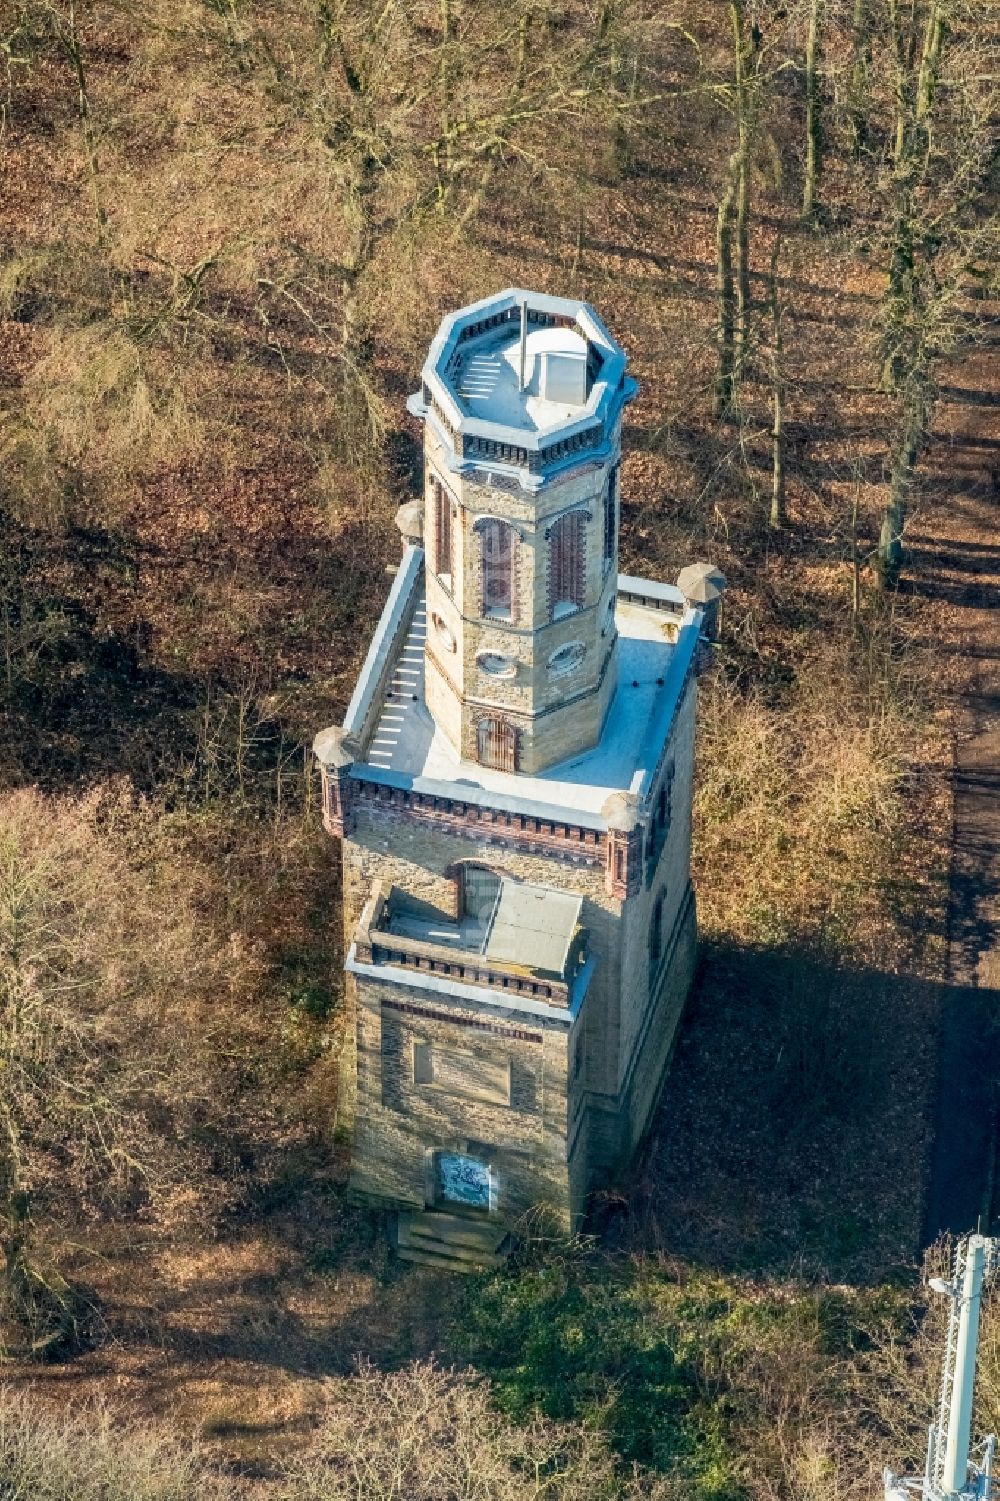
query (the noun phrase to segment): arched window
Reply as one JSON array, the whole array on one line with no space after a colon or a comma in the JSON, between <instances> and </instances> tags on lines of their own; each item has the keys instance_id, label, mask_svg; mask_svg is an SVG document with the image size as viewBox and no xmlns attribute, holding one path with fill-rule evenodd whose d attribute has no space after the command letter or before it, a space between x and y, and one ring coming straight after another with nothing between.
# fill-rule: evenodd
<instances>
[{"instance_id":1,"label":"arched window","mask_svg":"<svg viewBox=\"0 0 1000 1501\"><path fill-rule=\"evenodd\" d=\"M509 525L495 518L487 518L478 525L480 537L481 590L482 612L484 616L514 621L516 617L516 602L514 584L514 569L516 538L514 531Z\"/></svg>"},{"instance_id":2,"label":"arched window","mask_svg":"<svg viewBox=\"0 0 1000 1501\"><path fill-rule=\"evenodd\" d=\"M434 571L450 585L453 570L453 522L451 497L443 485L435 477L432 481L434 526Z\"/></svg>"},{"instance_id":3,"label":"arched window","mask_svg":"<svg viewBox=\"0 0 1000 1501\"><path fill-rule=\"evenodd\" d=\"M549 618L556 619L583 605L585 598L586 576L586 515L579 510L563 515L552 525L549 535Z\"/></svg>"},{"instance_id":4,"label":"arched window","mask_svg":"<svg viewBox=\"0 0 1000 1501\"><path fill-rule=\"evenodd\" d=\"M518 770L518 738L516 728L497 716L488 716L479 720L477 728L477 757L479 764L490 768L512 772Z\"/></svg>"},{"instance_id":5,"label":"arched window","mask_svg":"<svg viewBox=\"0 0 1000 1501\"><path fill-rule=\"evenodd\" d=\"M672 764L667 770L660 788L657 809L657 817L661 830L665 832L670 820L672 793L672 787L674 771Z\"/></svg>"},{"instance_id":6,"label":"arched window","mask_svg":"<svg viewBox=\"0 0 1000 1501\"><path fill-rule=\"evenodd\" d=\"M655 971L662 955L662 946L663 942L662 925L664 898L662 891L657 897L653 906L650 928L650 944L649 951L651 971Z\"/></svg>"},{"instance_id":7,"label":"arched window","mask_svg":"<svg viewBox=\"0 0 1000 1501\"><path fill-rule=\"evenodd\" d=\"M617 532L618 486L618 465L612 468L609 475L604 497L604 547L603 552L605 573L615 557Z\"/></svg>"},{"instance_id":8,"label":"arched window","mask_svg":"<svg viewBox=\"0 0 1000 1501\"><path fill-rule=\"evenodd\" d=\"M464 862L459 868L458 878L459 882L458 905L460 917L486 923L492 914L500 891L501 877L489 867Z\"/></svg>"}]
</instances>

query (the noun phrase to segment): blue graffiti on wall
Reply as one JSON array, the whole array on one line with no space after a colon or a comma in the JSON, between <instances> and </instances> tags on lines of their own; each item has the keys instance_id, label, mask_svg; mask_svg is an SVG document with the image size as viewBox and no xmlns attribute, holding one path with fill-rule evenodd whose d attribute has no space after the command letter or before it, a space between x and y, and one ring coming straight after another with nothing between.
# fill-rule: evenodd
<instances>
[{"instance_id":1,"label":"blue graffiti on wall","mask_svg":"<svg viewBox=\"0 0 1000 1501\"><path fill-rule=\"evenodd\" d=\"M438 1172L441 1196L444 1200L473 1207L489 1209L491 1200L491 1174L488 1165L463 1155L442 1153L438 1158Z\"/></svg>"}]
</instances>

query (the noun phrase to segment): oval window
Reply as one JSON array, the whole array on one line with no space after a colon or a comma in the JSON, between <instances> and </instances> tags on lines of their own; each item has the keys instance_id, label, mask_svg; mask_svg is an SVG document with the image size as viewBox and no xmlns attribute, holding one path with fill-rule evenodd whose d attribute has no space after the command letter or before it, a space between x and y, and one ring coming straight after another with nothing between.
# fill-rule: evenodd
<instances>
[{"instance_id":1,"label":"oval window","mask_svg":"<svg viewBox=\"0 0 1000 1501\"><path fill-rule=\"evenodd\" d=\"M493 677L506 678L511 678L516 675L518 663L515 659L500 653L485 651L478 654L476 660L481 671Z\"/></svg>"},{"instance_id":2,"label":"oval window","mask_svg":"<svg viewBox=\"0 0 1000 1501\"><path fill-rule=\"evenodd\" d=\"M449 652L453 652L457 649L455 637L439 614L434 613L432 618L435 630L442 643Z\"/></svg>"},{"instance_id":3,"label":"oval window","mask_svg":"<svg viewBox=\"0 0 1000 1501\"><path fill-rule=\"evenodd\" d=\"M570 672L582 662L586 652L585 644L581 641L574 641L559 648L548 660L547 667L550 674L554 676L560 676Z\"/></svg>"}]
</instances>

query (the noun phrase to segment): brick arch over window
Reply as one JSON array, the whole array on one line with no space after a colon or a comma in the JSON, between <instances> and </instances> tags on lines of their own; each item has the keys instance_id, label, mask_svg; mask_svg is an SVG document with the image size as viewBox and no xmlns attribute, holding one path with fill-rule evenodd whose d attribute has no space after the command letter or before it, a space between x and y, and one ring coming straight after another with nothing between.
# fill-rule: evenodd
<instances>
[{"instance_id":1,"label":"brick arch over window","mask_svg":"<svg viewBox=\"0 0 1000 1501\"><path fill-rule=\"evenodd\" d=\"M514 527L499 518L486 517L476 521L474 529L479 535L480 611L482 616L516 622L518 617L517 562L520 537Z\"/></svg>"},{"instance_id":2,"label":"brick arch over window","mask_svg":"<svg viewBox=\"0 0 1000 1501\"><path fill-rule=\"evenodd\" d=\"M519 730L500 716L491 715L480 718L477 725L476 751L479 764L498 770L513 772L519 770Z\"/></svg>"},{"instance_id":3,"label":"brick arch over window","mask_svg":"<svg viewBox=\"0 0 1000 1501\"><path fill-rule=\"evenodd\" d=\"M558 518L549 529L548 605L550 618L554 619L584 605L586 589L586 528L588 513L582 510L574 510Z\"/></svg>"}]
</instances>

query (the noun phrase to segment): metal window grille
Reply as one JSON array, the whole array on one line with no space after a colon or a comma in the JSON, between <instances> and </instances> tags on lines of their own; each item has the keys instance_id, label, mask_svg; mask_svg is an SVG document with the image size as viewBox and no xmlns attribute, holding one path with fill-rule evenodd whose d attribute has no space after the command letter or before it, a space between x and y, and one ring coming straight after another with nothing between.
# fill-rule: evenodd
<instances>
[{"instance_id":1,"label":"metal window grille","mask_svg":"<svg viewBox=\"0 0 1000 1501\"><path fill-rule=\"evenodd\" d=\"M582 606L585 600L586 568L585 548L586 538L584 513L578 511L569 513L556 521L550 530L549 581L550 613L561 605Z\"/></svg>"},{"instance_id":2,"label":"metal window grille","mask_svg":"<svg viewBox=\"0 0 1000 1501\"><path fill-rule=\"evenodd\" d=\"M516 618L514 580L515 538L513 529L504 522L490 518L480 526L482 614L499 616L512 620Z\"/></svg>"},{"instance_id":3,"label":"metal window grille","mask_svg":"<svg viewBox=\"0 0 1000 1501\"><path fill-rule=\"evenodd\" d=\"M439 575L444 574L451 575L453 568L453 538L451 497L437 479L433 479L434 501L435 570Z\"/></svg>"},{"instance_id":4,"label":"metal window grille","mask_svg":"<svg viewBox=\"0 0 1000 1501\"><path fill-rule=\"evenodd\" d=\"M618 469L616 465L610 472L605 493L604 538L604 562L609 565L615 554L617 527L618 479Z\"/></svg>"},{"instance_id":5,"label":"metal window grille","mask_svg":"<svg viewBox=\"0 0 1000 1501\"><path fill-rule=\"evenodd\" d=\"M486 767L503 771L513 772L517 770L518 746L518 736L516 728L498 717L490 716L480 720L477 727L477 754L479 763Z\"/></svg>"}]
</instances>

